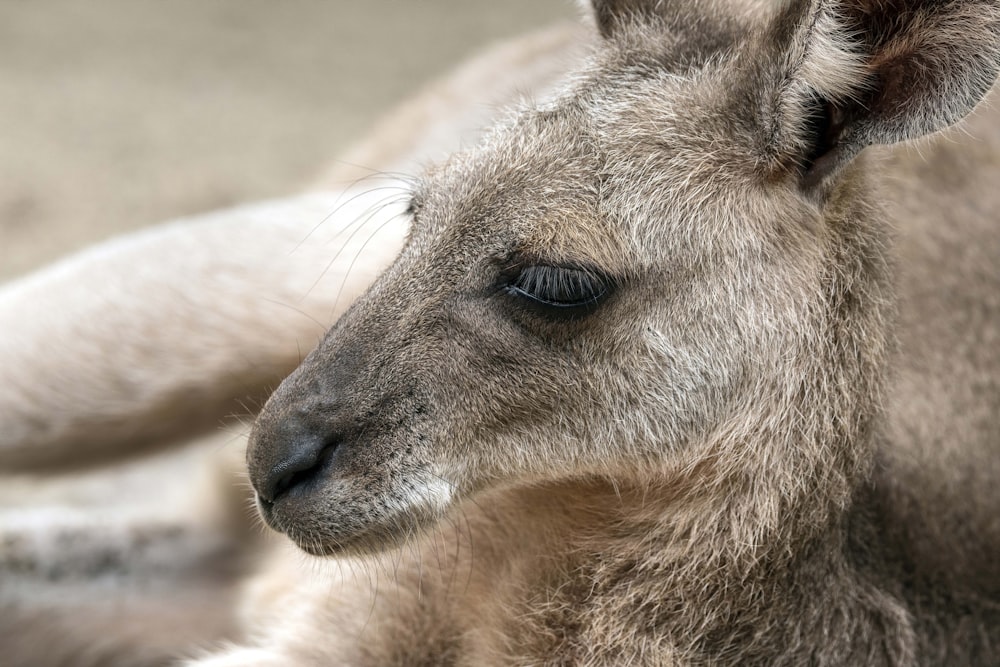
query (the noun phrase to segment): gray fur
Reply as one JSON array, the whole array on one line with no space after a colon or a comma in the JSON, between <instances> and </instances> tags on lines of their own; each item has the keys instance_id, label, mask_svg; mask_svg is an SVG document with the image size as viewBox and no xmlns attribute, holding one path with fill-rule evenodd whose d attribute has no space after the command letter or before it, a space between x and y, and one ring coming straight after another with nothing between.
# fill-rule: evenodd
<instances>
[{"instance_id":1,"label":"gray fur","mask_svg":"<svg viewBox=\"0 0 1000 667\"><path fill-rule=\"evenodd\" d=\"M795 0L776 6L732 0L595 0L591 55L552 99L516 109L479 144L425 173L412 191L412 228L400 254L268 400L256 422L246 451L250 476L265 521L317 559L264 558L239 607L208 615L243 643L188 664L210 667L357 665L992 665L1000 663L1000 418L1000 137L994 83L1000 63L1000 8L994 0ZM120 558L100 557L119 534L80 540L78 531L54 531L81 549L51 557L23 534L4 531L0 567L17 576L0 634L16 639L49 611L17 591L48 590L38 564L50 557L73 590L93 588L93 572L196 584L240 541L251 555L266 550L229 526L233 536L216 543L194 530L150 535L152 549L121 539ZM591 314L560 320L513 290L526 266L584 267L609 287ZM111 626L106 664L157 663L165 653L136 639L119 612L93 619ZM211 626L196 616L154 637L161 645ZM74 665L73 636L49 652ZM215 580L224 601L239 568ZM79 609L67 603L52 618L72 619ZM153 413L135 410L138 433ZM210 374L194 384L213 396ZM61 458L48 450L28 462ZM141 317L142 331L162 330Z\"/></svg>"},{"instance_id":2,"label":"gray fur","mask_svg":"<svg viewBox=\"0 0 1000 667\"><path fill-rule=\"evenodd\" d=\"M510 596L487 651L470 640L461 593L429 597L443 618L432 638L461 664L972 665L1000 662L1000 575L993 557L1000 542L992 480L999 437L997 196L984 191L997 179L997 130L986 114L966 126L976 142L953 135L923 144L923 159L897 148L887 158L859 152L868 145L916 138L963 118L991 87L1000 63L1000 10L993 2L865 2L792 3L772 17L720 18L718 3L597 3L597 20L606 38L574 85L554 104L520 112L479 147L427 175L414 195L414 229L400 257L271 398L260 415L247 454L257 491L303 441L319 438L329 445L314 477L264 508L267 520L312 554L364 554L393 548L443 518L465 514L474 548L497 556L487 594ZM590 318L557 323L527 313L498 290L506 266L517 263L589 265L616 278L617 291ZM836 113L820 173L805 164L816 140L808 114L817 99ZM535 549L548 559L526 574L512 565ZM960 186L942 187L936 160ZM506 543L512 530L525 550Z\"/></svg>"}]
</instances>

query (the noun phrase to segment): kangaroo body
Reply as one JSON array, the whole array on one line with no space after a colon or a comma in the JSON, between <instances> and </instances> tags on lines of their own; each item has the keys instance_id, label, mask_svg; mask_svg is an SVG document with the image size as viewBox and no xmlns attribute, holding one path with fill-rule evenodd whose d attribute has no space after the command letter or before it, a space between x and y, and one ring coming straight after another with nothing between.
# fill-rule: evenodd
<instances>
[{"instance_id":1,"label":"kangaroo body","mask_svg":"<svg viewBox=\"0 0 1000 667\"><path fill-rule=\"evenodd\" d=\"M236 534L262 560L238 571L243 593L214 616L235 645L191 661L190 665L989 665L1000 661L1000 493L1000 352L1000 130L992 87L1000 61L1000 9L992 2L793 2L773 9L635 2L594 2L594 37L563 28L479 62L479 73L528 51L541 101L524 107L471 148L405 186L405 225L347 208L337 214L382 229L378 245L319 230L305 262L275 263L248 292L290 300L330 271L341 287L320 290L304 310L321 318L343 313L318 345L266 401L248 442L247 463L260 514L315 559ZM197 403L211 415L240 391L223 381L243 353L258 351L263 362L238 385L258 388L296 363L274 337L308 331L303 324L277 324L237 299L221 339L235 342L210 373L193 373L206 346L193 346L190 364L80 435L91 411L67 412L59 429L32 417L44 407L9 388L0 405L9 433L1 459L10 468L42 468L63 457L68 442L89 443L85 456L115 455L142 433L150 442L182 432L171 419L193 410L175 391L187 381L202 390ZM17 311L61 278L53 272L9 289L1 305L25 339L33 337ZM553 66L582 40L594 40L578 74L559 84ZM45 363L27 355L17 377L45 376ZM301 225L278 235L261 224L261 238L293 245ZM85 260L66 269L74 282L95 271ZM135 665L136 639L112 659ZM339 265L323 258L330 245L349 249ZM398 165L426 149L413 146L385 162ZM301 203L264 215L271 220L303 210ZM409 110L414 130L436 126ZM118 253L122 267L145 254ZM193 226L182 237L213 239ZM379 154L379 135L360 154ZM962 120L960 129L925 136ZM157 320L138 308L139 324Z\"/></svg>"}]
</instances>

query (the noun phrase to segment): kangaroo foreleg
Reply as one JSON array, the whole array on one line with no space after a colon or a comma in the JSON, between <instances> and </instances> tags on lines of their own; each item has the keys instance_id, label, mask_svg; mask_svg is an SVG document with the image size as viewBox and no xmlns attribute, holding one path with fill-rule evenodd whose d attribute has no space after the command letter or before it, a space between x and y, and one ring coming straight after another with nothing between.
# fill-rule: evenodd
<instances>
[{"instance_id":1,"label":"kangaroo foreleg","mask_svg":"<svg viewBox=\"0 0 1000 667\"><path fill-rule=\"evenodd\" d=\"M313 347L322 333L395 255L405 234L406 183L396 180L373 181L367 190L333 195L312 195L237 209L165 226L100 245L0 290L0 426L0 470L27 470L90 463L218 425L229 414L253 411L262 397Z\"/></svg>"}]
</instances>

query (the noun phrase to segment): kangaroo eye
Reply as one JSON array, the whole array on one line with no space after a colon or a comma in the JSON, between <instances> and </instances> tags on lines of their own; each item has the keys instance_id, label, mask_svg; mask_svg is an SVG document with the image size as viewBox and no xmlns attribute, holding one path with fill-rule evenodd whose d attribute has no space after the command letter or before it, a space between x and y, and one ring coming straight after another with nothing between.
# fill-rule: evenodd
<instances>
[{"instance_id":1,"label":"kangaroo eye","mask_svg":"<svg viewBox=\"0 0 1000 667\"><path fill-rule=\"evenodd\" d=\"M572 319L588 315L594 311L610 290L608 281L590 270L541 265L524 267L519 273L505 288L508 293L536 312L546 316Z\"/></svg>"}]
</instances>

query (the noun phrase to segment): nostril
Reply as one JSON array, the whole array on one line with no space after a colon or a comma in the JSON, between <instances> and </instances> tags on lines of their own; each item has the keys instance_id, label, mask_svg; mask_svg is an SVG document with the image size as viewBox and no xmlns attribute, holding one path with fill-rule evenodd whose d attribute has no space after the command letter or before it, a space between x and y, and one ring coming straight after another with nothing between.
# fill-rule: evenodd
<instances>
[{"instance_id":1,"label":"nostril","mask_svg":"<svg viewBox=\"0 0 1000 667\"><path fill-rule=\"evenodd\" d=\"M304 471L290 472L279 478L274 486L272 494L274 498L280 497L289 488L294 485L293 480L298 477L308 473L308 470L302 470Z\"/></svg>"},{"instance_id":2,"label":"nostril","mask_svg":"<svg viewBox=\"0 0 1000 667\"><path fill-rule=\"evenodd\" d=\"M291 455L273 466L259 492L260 496L269 503L273 503L292 489L308 482L316 477L336 447L336 443L306 442L297 443Z\"/></svg>"}]
</instances>

